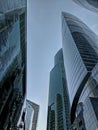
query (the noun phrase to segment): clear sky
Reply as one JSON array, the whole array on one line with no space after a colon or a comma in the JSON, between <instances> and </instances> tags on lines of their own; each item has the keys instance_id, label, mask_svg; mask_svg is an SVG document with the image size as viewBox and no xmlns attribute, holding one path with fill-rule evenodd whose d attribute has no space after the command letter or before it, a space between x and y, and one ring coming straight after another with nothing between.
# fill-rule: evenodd
<instances>
[{"instance_id":1,"label":"clear sky","mask_svg":"<svg viewBox=\"0 0 98 130\"><path fill-rule=\"evenodd\" d=\"M54 56L56 53L62 46L61 17L61 12L63 11L71 13L76 16L78 17L86 23L94 30L98 33L98 15L80 7L74 3L70 0L27 0L28 4L27 15L28 13L27 30L27 98L32 101L40 105L39 119L38 122L37 130L46 130L47 112L48 99L49 79L49 73L53 67L54 65Z\"/></svg>"}]
</instances>

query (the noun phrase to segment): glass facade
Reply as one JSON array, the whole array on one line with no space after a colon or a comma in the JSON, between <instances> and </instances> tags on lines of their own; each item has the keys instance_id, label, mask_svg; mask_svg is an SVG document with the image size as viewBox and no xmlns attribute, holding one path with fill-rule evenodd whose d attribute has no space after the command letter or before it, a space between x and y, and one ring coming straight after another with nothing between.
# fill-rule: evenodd
<instances>
[{"instance_id":1,"label":"glass facade","mask_svg":"<svg viewBox=\"0 0 98 130\"><path fill-rule=\"evenodd\" d=\"M66 78L67 80L69 93L71 109L71 119L72 123L75 117L75 113L78 102L83 89L91 74L92 70L97 63L98 61L98 52L96 48L97 42L98 41L94 39L98 39L96 35L83 23L77 18L76 17L71 15L71 14L66 13L62 13L62 23L63 47L64 62L66 74Z\"/></svg>"},{"instance_id":2,"label":"glass facade","mask_svg":"<svg viewBox=\"0 0 98 130\"><path fill-rule=\"evenodd\" d=\"M39 105L36 104L28 100L26 102L26 117L25 126L26 126L25 130L36 130L37 126L38 115L39 111Z\"/></svg>"},{"instance_id":3,"label":"glass facade","mask_svg":"<svg viewBox=\"0 0 98 130\"><path fill-rule=\"evenodd\" d=\"M79 32L73 32L72 35L78 49L82 59L88 71L91 71L96 64L98 60L98 56L93 48L89 43L89 42L86 38L84 34Z\"/></svg>"},{"instance_id":4,"label":"glass facade","mask_svg":"<svg viewBox=\"0 0 98 130\"><path fill-rule=\"evenodd\" d=\"M98 0L72 0L75 2L81 6L82 6L88 9L97 13L98 13Z\"/></svg>"},{"instance_id":5,"label":"glass facade","mask_svg":"<svg viewBox=\"0 0 98 130\"><path fill-rule=\"evenodd\" d=\"M27 109L26 114L26 130L31 130L32 129L32 125L34 113L34 110L32 106L27 102L26 105L26 111Z\"/></svg>"},{"instance_id":6,"label":"glass facade","mask_svg":"<svg viewBox=\"0 0 98 130\"><path fill-rule=\"evenodd\" d=\"M26 93L26 0L19 1L19 2L16 0L10 1L12 0L2 0L4 1L0 1L0 129L2 130L15 129L17 126L17 122L18 122L22 107L22 105L23 105Z\"/></svg>"},{"instance_id":7,"label":"glass facade","mask_svg":"<svg viewBox=\"0 0 98 130\"><path fill-rule=\"evenodd\" d=\"M93 0L95 1L91 0L87 0L87 2L91 5L92 5L96 8L98 8L98 0Z\"/></svg>"},{"instance_id":8,"label":"glass facade","mask_svg":"<svg viewBox=\"0 0 98 130\"><path fill-rule=\"evenodd\" d=\"M86 130L85 123L83 116L83 110L84 112L83 104L84 103L80 102L77 107L76 113L76 117L74 122L72 126L72 129L75 130Z\"/></svg>"},{"instance_id":9,"label":"glass facade","mask_svg":"<svg viewBox=\"0 0 98 130\"><path fill-rule=\"evenodd\" d=\"M50 77L49 94L48 111L47 126L47 130L69 130L71 129L70 118L69 102L69 98L68 93L66 80L65 75L65 73L63 59L62 49L60 50L59 50L55 56L55 65L53 69L52 69L50 73Z\"/></svg>"},{"instance_id":10,"label":"glass facade","mask_svg":"<svg viewBox=\"0 0 98 130\"><path fill-rule=\"evenodd\" d=\"M25 0L17 0L19 1L15 0L11 1L13 0L2 0L4 1L0 1L0 12L5 13L9 12L10 11L11 13L12 10L16 11L20 9L22 9L26 7L27 1Z\"/></svg>"},{"instance_id":11,"label":"glass facade","mask_svg":"<svg viewBox=\"0 0 98 130\"><path fill-rule=\"evenodd\" d=\"M98 63L93 69L91 75L88 80L87 83L86 83L84 88L79 99L79 102L77 103L81 102L83 103L83 107L84 111L83 112L83 116L85 123L86 130L93 130L98 128Z\"/></svg>"}]
</instances>

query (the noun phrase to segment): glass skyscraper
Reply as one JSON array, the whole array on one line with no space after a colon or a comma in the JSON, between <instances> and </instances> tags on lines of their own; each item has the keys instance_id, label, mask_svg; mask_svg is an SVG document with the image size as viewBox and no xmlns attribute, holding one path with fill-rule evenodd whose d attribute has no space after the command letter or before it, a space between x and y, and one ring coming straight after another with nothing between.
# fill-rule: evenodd
<instances>
[{"instance_id":1,"label":"glass skyscraper","mask_svg":"<svg viewBox=\"0 0 98 130\"><path fill-rule=\"evenodd\" d=\"M17 125L24 101L26 94L26 5L26 0L0 0L0 130L11 130L16 129Z\"/></svg>"},{"instance_id":2,"label":"glass skyscraper","mask_svg":"<svg viewBox=\"0 0 98 130\"><path fill-rule=\"evenodd\" d=\"M36 130L37 128L38 115L39 111L39 105L36 104L28 100L26 102L26 119L25 123L26 129L24 130Z\"/></svg>"},{"instance_id":3,"label":"glass skyscraper","mask_svg":"<svg viewBox=\"0 0 98 130\"><path fill-rule=\"evenodd\" d=\"M82 6L88 9L97 13L98 13L98 0L73 0L73 1L81 6Z\"/></svg>"},{"instance_id":4,"label":"glass skyscraper","mask_svg":"<svg viewBox=\"0 0 98 130\"><path fill-rule=\"evenodd\" d=\"M70 101L71 113L71 121L73 125L73 129L80 128L80 129L93 130L96 128L97 129L98 122L97 117L97 106L95 102L97 102L97 95L98 97L97 89L95 90L93 89L97 86L93 84L95 83L98 82L96 78L96 82L95 81L95 75L92 76L93 70L94 72L95 67L98 62L98 54L97 47L96 47L98 39L96 35L81 21L76 17L70 14L66 13L62 13L62 26L63 44L63 48L64 62L68 87ZM90 129L90 126L89 122L93 122L95 123ZM93 115L91 119L90 117L91 113ZM93 109L96 107L96 110ZM96 66L96 70L98 69ZM95 73L97 74L97 70ZM75 124L79 123L78 124L78 125ZM94 93L92 94L89 93ZM95 119L96 117L96 121Z\"/></svg>"},{"instance_id":5,"label":"glass skyscraper","mask_svg":"<svg viewBox=\"0 0 98 130\"><path fill-rule=\"evenodd\" d=\"M47 130L70 130L71 128L70 122L69 105L70 107L69 102L69 100L67 87L65 74L63 58L63 54L62 49L60 49L55 56L55 64L53 69L51 70L50 75L49 93L48 110L47 126Z\"/></svg>"}]
</instances>

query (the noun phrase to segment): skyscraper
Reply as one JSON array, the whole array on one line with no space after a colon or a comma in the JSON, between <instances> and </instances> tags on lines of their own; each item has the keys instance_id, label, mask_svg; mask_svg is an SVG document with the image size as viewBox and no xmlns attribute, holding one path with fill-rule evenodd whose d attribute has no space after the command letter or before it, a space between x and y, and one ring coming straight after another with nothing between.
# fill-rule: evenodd
<instances>
[{"instance_id":1,"label":"skyscraper","mask_svg":"<svg viewBox=\"0 0 98 130\"><path fill-rule=\"evenodd\" d=\"M97 49L96 44L98 40L97 36L87 27L84 23L74 16L70 14L66 13L62 13L62 26L63 44L63 48L64 62L68 87L70 101L71 113L71 122L77 122L76 120L80 121L80 127L87 130L93 130L95 127L96 129L98 124L98 120L93 120L97 117L96 110L92 109L96 106L95 103L97 99L96 97L98 96L97 89L96 91L94 90L97 85L97 78L95 82L95 76L93 73L96 73L97 76L97 71L98 68L95 69L96 64L98 63L98 53ZM91 122L95 121L94 124L95 122L94 127L93 125L91 129L90 126L91 124L87 125L89 124L86 122ZM92 112L93 114L92 118L89 118L89 117ZM94 71L95 70L96 70L96 72Z\"/></svg>"},{"instance_id":2,"label":"skyscraper","mask_svg":"<svg viewBox=\"0 0 98 130\"><path fill-rule=\"evenodd\" d=\"M53 69L51 70L50 75L49 93L48 110L47 126L47 130L68 130L72 129L70 127L70 122L69 101L67 86L65 74L63 59L63 56L62 49L60 49L55 56L55 64Z\"/></svg>"},{"instance_id":3,"label":"skyscraper","mask_svg":"<svg viewBox=\"0 0 98 130\"><path fill-rule=\"evenodd\" d=\"M20 1L14 0L0 0L0 130L7 130L12 129L10 130L16 129L19 118L26 94L26 0L18 0Z\"/></svg>"},{"instance_id":4,"label":"skyscraper","mask_svg":"<svg viewBox=\"0 0 98 130\"><path fill-rule=\"evenodd\" d=\"M98 13L98 0L73 0L73 1L81 6L82 6L88 9L97 13Z\"/></svg>"},{"instance_id":5,"label":"skyscraper","mask_svg":"<svg viewBox=\"0 0 98 130\"><path fill-rule=\"evenodd\" d=\"M28 100L26 102L26 121L25 122L26 130L36 130L37 126L38 117L39 109L39 105L36 104Z\"/></svg>"}]
</instances>

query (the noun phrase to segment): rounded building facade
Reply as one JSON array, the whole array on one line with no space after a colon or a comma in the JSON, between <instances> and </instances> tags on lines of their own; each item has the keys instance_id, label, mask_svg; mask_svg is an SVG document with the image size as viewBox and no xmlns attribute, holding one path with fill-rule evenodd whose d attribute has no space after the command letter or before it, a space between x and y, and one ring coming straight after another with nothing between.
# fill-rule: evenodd
<instances>
[{"instance_id":1,"label":"rounded building facade","mask_svg":"<svg viewBox=\"0 0 98 130\"><path fill-rule=\"evenodd\" d=\"M95 12L98 13L98 0L73 0L73 1L81 6L83 6L84 8L88 8L87 9Z\"/></svg>"},{"instance_id":2,"label":"rounded building facade","mask_svg":"<svg viewBox=\"0 0 98 130\"><path fill-rule=\"evenodd\" d=\"M98 62L95 67L94 67L88 80L84 87L79 99L76 112L75 115L76 115L76 119L78 119L77 126L75 125L76 123L76 121L74 121L73 126L74 129L77 129L79 126L79 130L81 127L85 130L97 130L98 128ZM82 104L82 109L79 108L80 104ZM81 125L79 125L80 123L81 121ZM81 115L82 112L82 117Z\"/></svg>"},{"instance_id":3,"label":"rounded building facade","mask_svg":"<svg viewBox=\"0 0 98 130\"><path fill-rule=\"evenodd\" d=\"M73 122L77 105L79 98L84 86L88 79L94 66L95 66L98 61L98 56L96 48L96 44L97 38L95 34L83 23L77 18L74 16L70 14L66 13L62 13L62 23L63 47L64 62L66 74L67 82L68 86L69 94L71 109L71 114L72 122Z\"/></svg>"}]
</instances>

